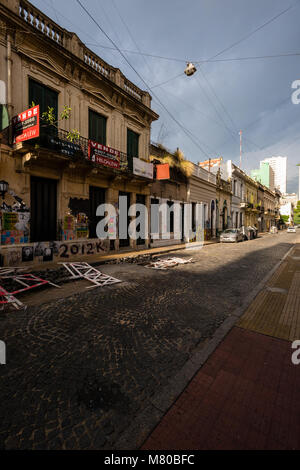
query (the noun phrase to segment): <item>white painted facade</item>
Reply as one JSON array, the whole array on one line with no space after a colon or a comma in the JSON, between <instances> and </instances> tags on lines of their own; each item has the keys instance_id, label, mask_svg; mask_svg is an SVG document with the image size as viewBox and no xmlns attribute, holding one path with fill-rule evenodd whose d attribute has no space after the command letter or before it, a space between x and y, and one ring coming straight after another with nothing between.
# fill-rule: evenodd
<instances>
[{"instance_id":1,"label":"white painted facade","mask_svg":"<svg viewBox=\"0 0 300 470\"><path fill-rule=\"evenodd\" d=\"M277 156L279 157L272 157L264 159L262 162L266 162L269 163L274 172L274 182L275 188L277 188L281 191L282 195L286 193L287 181L287 157Z\"/></svg>"}]
</instances>

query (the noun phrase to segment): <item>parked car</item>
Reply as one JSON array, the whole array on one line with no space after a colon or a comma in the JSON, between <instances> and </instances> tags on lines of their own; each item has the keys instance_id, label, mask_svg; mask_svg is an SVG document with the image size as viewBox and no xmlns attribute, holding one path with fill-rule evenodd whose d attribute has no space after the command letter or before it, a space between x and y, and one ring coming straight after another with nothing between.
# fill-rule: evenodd
<instances>
[{"instance_id":1,"label":"parked car","mask_svg":"<svg viewBox=\"0 0 300 470\"><path fill-rule=\"evenodd\" d=\"M254 228L250 226L242 226L241 229L241 231L243 235L243 240L249 240L255 238L256 230L254 230Z\"/></svg>"},{"instance_id":2,"label":"parked car","mask_svg":"<svg viewBox=\"0 0 300 470\"><path fill-rule=\"evenodd\" d=\"M236 228L230 228L232 229L227 229L221 233L220 238L220 242L236 242L243 241L243 234L241 230Z\"/></svg>"},{"instance_id":3,"label":"parked car","mask_svg":"<svg viewBox=\"0 0 300 470\"><path fill-rule=\"evenodd\" d=\"M287 233L296 233L296 228L294 226L290 226L289 228L288 226Z\"/></svg>"},{"instance_id":4,"label":"parked car","mask_svg":"<svg viewBox=\"0 0 300 470\"><path fill-rule=\"evenodd\" d=\"M278 230L276 226L272 226L270 229L270 232L273 233L278 233Z\"/></svg>"}]
</instances>

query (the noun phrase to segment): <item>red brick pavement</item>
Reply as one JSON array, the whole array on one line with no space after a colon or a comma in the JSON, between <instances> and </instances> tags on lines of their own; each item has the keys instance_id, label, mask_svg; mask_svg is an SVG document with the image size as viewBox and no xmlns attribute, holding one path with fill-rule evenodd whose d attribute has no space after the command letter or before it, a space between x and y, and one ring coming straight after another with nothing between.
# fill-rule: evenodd
<instances>
[{"instance_id":1,"label":"red brick pavement","mask_svg":"<svg viewBox=\"0 0 300 470\"><path fill-rule=\"evenodd\" d=\"M184 450L207 449L300 449L300 366L293 365L291 361L292 350L290 342L267 336L254 332L234 327L196 375L175 403L169 410L141 448L145 450Z\"/></svg>"}]
</instances>

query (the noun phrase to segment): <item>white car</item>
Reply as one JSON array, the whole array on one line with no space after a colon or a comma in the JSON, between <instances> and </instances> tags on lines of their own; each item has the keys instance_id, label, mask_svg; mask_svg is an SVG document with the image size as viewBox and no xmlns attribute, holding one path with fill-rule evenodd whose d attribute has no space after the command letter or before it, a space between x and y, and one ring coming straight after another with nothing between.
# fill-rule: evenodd
<instances>
[{"instance_id":1,"label":"white car","mask_svg":"<svg viewBox=\"0 0 300 470\"><path fill-rule=\"evenodd\" d=\"M292 226L290 226L289 228L288 226L287 233L296 233L296 228Z\"/></svg>"},{"instance_id":2,"label":"white car","mask_svg":"<svg viewBox=\"0 0 300 470\"><path fill-rule=\"evenodd\" d=\"M240 229L234 228L230 228L232 229L227 229L220 234L220 242L234 242L236 243L240 241L243 241L244 237L242 232Z\"/></svg>"}]
</instances>

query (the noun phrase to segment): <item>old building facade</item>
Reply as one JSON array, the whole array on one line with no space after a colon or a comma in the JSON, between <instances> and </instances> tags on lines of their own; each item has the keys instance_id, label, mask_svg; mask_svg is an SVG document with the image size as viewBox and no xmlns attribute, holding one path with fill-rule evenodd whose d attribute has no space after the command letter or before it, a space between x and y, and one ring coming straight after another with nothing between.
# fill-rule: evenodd
<instances>
[{"instance_id":1,"label":"old building facade","mask_svg":"<svg viewBox=\"0 0 300 470\"><path fill-rule=\"evenodd\" d=\"M132 203L140 202L150 209L150 185L153 179L153 166L149 160L150 124L159 117L151 108L151 97L149 93L138 88L123 75L120 70L109 65L85 46L75 33L71 33L60 27L27 1L0 0L1 23L0 34L0 82L5 92L8 121L29 109L35 109L39 105L40 132L38 138L24 141L12 140L14 131L11 125L2 135L0 180L4 180L9 184L1 209L2 224L1 231L2 257L6 265L26 261L21 244L31 246L33 260L43 257L37 245L50 247L54 258L106 252L115 250L149 246L150 241L148 233L143 240L133 240L127 235L119 240L118 223L120 218L129 225L135 214L129 216L127 210ZM96 215L96 208L103 202L111 204L115 209L107 227L110 239L99 241L96 234L97 223L102 217ZM58 122L56 126L50 126L41 117L50 107ZM72 109L68 119L60 119L65 107ZM77 137L73 130L78 130L81 137Z\"/></svg>"},{"instance_id":2,"label":"old building facade","mask_svg":"<svg viewBox=\"0 0 300 470\"><path fill-rule=\"evenodd\" d=\"M232 188L230 182L225 180L221 176L220 171L217 172L216 179L217 201L217 220L216 225L217 233L219 233L226 229L230 227L231 221L231 212L232 192Z\"/></svg>"},{"instance_id":3,"label":"old building facade","mask_svg":"<svg viewBox=\"0 0 300 470\"><path fill-rule=\"evenodd\" d=\"M192 173L189 178L188 189L188 200L191 204L191 211L192 225L197 233L198 230L204 229L204 239L208 240L216 237L218 221L217 208L217 186L216 175L198 165L192 164Z\"/></svg>"}]
</instances>

